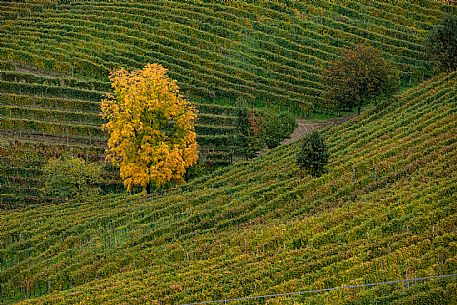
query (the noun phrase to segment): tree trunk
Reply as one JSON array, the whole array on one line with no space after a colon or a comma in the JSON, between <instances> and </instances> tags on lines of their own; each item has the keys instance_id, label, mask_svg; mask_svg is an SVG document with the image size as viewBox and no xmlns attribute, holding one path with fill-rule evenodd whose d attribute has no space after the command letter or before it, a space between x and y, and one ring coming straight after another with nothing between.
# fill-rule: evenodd
<instances>
[{"instance_id":1,"label":"tree trunk","mask_svg":"<svg viewBox=\"0 0 457 305\"><path fill-rule=\"evenodd\" d=\"M359 105L357 109L357 112L359 116L361 111L361 106Z\"/></svg>"},{"instance_id":2,"label":"tree trunk","mask_svg":"<svg viewBox=\"0 0 457 305\"><path fill-rule=\"evenodd\" d=\"M146 186L146 193L149 195L151 192L151 185L149 182Z\"/></svg>"}]
</instances>

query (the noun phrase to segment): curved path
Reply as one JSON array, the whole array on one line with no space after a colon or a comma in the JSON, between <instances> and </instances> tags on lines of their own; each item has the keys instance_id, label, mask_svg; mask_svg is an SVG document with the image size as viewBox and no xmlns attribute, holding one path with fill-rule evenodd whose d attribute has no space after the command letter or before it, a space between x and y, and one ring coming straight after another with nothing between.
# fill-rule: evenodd
<instances>
[{"instance_id":1,"label":"curved path","mask_svg":"<svg viewBox=\"0 0 457 305\"><path fill-rule=\"evenodd\" d=\"M329 125L338 125L343 123L357 116L357 114L346 116L347 117L331 119L327 121L317 122L310 121L305 119L297 119L297 127L292 133L289 138L283 140L279 145L286 145L294 142L298 140L308 133L315 129L323 128Z\"/></svg>"},{"instance_id":2,"label":"curved path","mask_svg":"<svg viewBox=\"0 0 457 305\"><path fill-rule=\"evenodd\" d=\"M287 145L297 141L301 139L305 135L315 129L320 129L325 127L329 125L338 125L343 123L357 116L357 114L353 114L345 117L340 118L336 118L325 121L317 122L304 119L297 119L297 126L295 130L291 134L288 138L281 141L280 145ZM265 148L257 153L258 156L263 156L271 149Z\"/></svg>"}]
</instances>

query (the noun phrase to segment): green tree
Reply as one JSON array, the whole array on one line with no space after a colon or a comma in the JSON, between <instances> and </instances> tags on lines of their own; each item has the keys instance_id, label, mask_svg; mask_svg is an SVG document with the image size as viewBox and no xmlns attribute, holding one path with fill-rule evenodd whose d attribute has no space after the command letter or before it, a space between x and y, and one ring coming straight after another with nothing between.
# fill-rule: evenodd
<instances>
[{"instance_id":1,"label":"green tree","mask_svg":"<svg viewBox=\"0 0 457 305\"><path fill-rule=\"evenodd\" d=\"M88 163L83 159L75 157L63 157L50 159L43 167L44 176L44 194L47 196L60 199L80 199L85 196L99 193L100 189L96 186L100 181L101 169L99 165L92 163Z\"/></svg>"},{"instance_id":2,"label":"green tree","mask_svg":"<svg viewBox=\"0 0 457 305\"><path fill-rule=\"evenodd\" d=\"M323 81L327 88L324 98L330 108L337 110L357 108L359 115L363 105L373 98L391 92L395 86L397 77L395 72L383 58L380 51L371 47L358 45L353 49L347 49L343 51L341 57L331 62L327 68L323 70Z\"/></svg>"},{"instance_id":3,"label":"green tree","mask_svg":"<svg viewBox=\"0 0 457 305\"><path fill-rule=\"evenodd\" d=\"M446 13L441 23L434 27L429 33L427 41L427 47L430 59L434 65L436 70L441 71L452 71L457 69L457 17Z\"/></svg>"},{"instance_id":4,"label":"green tree","mask_svg":"<svg viewBox=\"0 0 457 305\"><path fill-rule=\"evenodd\" d=\"M246 160L252 156L252 152L250 150L250 139L252 131L251 130L251 124L249 120L249 113L247 108L240 107L237 112L237 118L236 122L237 130L236 134L234 136L234 144L235 154L238 155L245 156Z\"/></svg>"},{"instance_id":5,"label":"green tree","mask_svg":"<svg viewBox=\"0 0 457 305\"><path fill-rule=\"evenodd\" d=\"M167 76L167 69L158 64L148 64L144 69L130 72L123 69L112 73L110 77L114 91L114 95L107 95L101 105L102 112L101 116L108 121L102 126L109 135L108 142L107 157L112 163L120 167L120 175L129 192L134 185L142 186L148 194L151 190L151 186L158 188L175 183L182 183L187 168L196 163L198 159L198 148L195 131L196 109L179 92L179 88L176 82Z\"/></svg>"},{"instance_id":6,"label":"green tree","mask_svg":"<svg viewBox=\"0 0 457 305\"><path fill-rule=\"evenodd\" d=\"M325 168L328 163L329 155L327 147L320 133L316 131L312 131L312 132L306 135L303 142L301 149L297 155L297 165L301 168L305 170L314 177L319 177L325 172Z\"/></svg>"},{"instance_id":7,"label":"green tree","mask_svg":"<svg viewBox=\"0 0 457 305\"><path fill-rule=\"evenodd\" d=\"M295 118L291 114L285 113L275 114L277 113L263 113L261 120L260 126L261 136L266 146L271 149L277 147L281 142L283 140L290 136L290 135L296 127L296 123Z\"/></svg>"}]
</instances>

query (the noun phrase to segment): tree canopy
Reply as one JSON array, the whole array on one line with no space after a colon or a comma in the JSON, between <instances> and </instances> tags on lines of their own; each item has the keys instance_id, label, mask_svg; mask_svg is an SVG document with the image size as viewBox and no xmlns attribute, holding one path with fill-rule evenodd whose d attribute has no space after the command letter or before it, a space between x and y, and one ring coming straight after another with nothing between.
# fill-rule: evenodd
<instances>
[{"instance_id":1,"label":"tree canopy","mask_svg":"<svg viewBox=\"0 0 457 305\"><path fill-rule=\"evenodd\" d=\"M151 186L158 188L174 183L183 182L186 169L196 163L198 159L198 148L195 131L196 109L179 92L179 88L176 81L170 79L167 75L167 69L157 64L148 64L143 69L131 72L121 69L110 74L114 95L109 94L103 99L101 107L101 115L106 121L102 128L109 133L108 146L106 153L107 159L120 167L120 175L128 191L135 185L142 186L149 194Z\"/></svg>"},{"instance_id":2,"label":"tree canopy","mask_svg":"<svg viewBox=\"0 0 457 305\"><path fill-rule=\"evenodd\" d=\"M343 51L341 57L330 63L329 67L323 70L323 80L327 90L324 97L330 107L336 110L357 107L359 114L361 108L366 102L375 97L388 92L394 87L395 81L395 75L394 71L382 57L380 51L372 47L359 45L352 49L347 49Z\"/></svg>"},{"instance_id":3,"label":"tree canopy","mask_svg":"<svg viewBox=\"0 0 457 305\"><path fill-rule=\"evenodd\" d=\"M441 23L436 26L430 31L427 42L427 46L430 58L436 69L440 71L452 71L457 69L457 17L446 13Z\"/></svg>"},{"instance_id":4,"label":"tree canopy","mask_svg":"<svg viewBox=\"0 0 457 305\"><path fill-rule=\"evenodd\" d=\"M324 141L324 140L318 131L313 131L304 137L303 143L301 149L297 155L297 165L301 168L305 170L314 177L319 177L325 172L325 168L328 163L329 154L327 146Z\"/></svg>"}]
</instances>

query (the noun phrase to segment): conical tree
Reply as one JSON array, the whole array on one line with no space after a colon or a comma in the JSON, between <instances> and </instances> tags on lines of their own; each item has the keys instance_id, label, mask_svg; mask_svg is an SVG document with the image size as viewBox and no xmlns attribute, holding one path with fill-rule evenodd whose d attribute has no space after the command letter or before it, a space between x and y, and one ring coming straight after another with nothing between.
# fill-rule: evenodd
<instances>
[{"instance_id":1,"label":"conical tree","mask_svg":"<svg viewBox=\"0 0 457 305\"><path fill-rule=\"evenodd\" d=\"M297 155L297 165L306 171L314 177L319 177L325 172L325 168L328 163L329 153L326 145L322 137L319 132L313 131L305 136L301 149Z\"/></svg>"}]
</instances>

